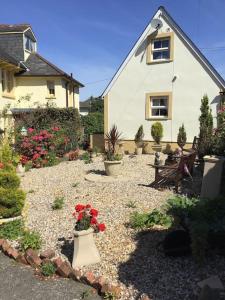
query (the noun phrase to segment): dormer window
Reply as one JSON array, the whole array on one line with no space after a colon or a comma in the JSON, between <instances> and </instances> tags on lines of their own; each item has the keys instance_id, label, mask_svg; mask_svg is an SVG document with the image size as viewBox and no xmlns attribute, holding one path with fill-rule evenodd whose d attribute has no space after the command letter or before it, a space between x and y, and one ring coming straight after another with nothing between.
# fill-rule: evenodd
<instances>
[{"instance_id":1,"label":"dormer window","mask_svg":"<svg viewBox=\"0 0 225 300\"><path fill-rule=\"evenodd\" d=\"M27 36L25 36L25 49L31 52L34 52L35 50L35 42L32 40Z\"/></svg>"}]
</instances>

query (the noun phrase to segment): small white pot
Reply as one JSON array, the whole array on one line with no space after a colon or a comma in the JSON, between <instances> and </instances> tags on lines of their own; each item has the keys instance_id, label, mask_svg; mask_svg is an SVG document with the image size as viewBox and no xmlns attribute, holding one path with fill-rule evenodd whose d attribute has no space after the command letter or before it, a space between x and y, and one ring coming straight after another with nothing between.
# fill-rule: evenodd
<instances>
[{"instance_id":1,"label":"small white pot","mask_svg":"<svg viewBox=\"0 0 225 300\"><path fill-rule=\"evenodd\" d=\"M105 169L107 177L108 176L116 176L120 175L121 163L123 162L119 161L104 161Z\"/></svg>"},{"instance_id":2,"label":"small white pot","mask_svg":"<svg viewBox=\"0 0 225 300\"><path fill-rule=\"evenodd\" d=\"M16 170L17 173L22 175L23 174L25 173L25 167L21 165L23 164L18 164Z\"/></svg>"},{"instance_id":3,"label":"small white pot","mask_svg":"<svg viewBox=\"0 0 225 300\"><path fill-rule=\"evenodd\" d=\"M137 149L136 147L136 155L141 155L143 151L143 148L142 147L138 147Z\"/></svg>"},{"instance_id":4,"label":"small white pot","mask_svg":"<svg viewBox=\"0 0 225 300\"><path fill-rule=\"evenodd\" d=\"M98 250L95 244L93 236L93 232L94 232L93 228L89 228L88 230L76 231L74 233L74 251L73 258L72 267L75 268L92 264L99 263L100 261L100 255Z\"/></svg>"}]
</instances>

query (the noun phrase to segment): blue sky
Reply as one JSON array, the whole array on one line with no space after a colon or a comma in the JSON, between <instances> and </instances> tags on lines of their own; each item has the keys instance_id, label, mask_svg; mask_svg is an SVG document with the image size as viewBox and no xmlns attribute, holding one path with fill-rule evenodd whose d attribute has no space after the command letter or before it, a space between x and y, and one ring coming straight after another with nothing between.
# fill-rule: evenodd
<instances>
[{"instance_id":1,"label":"blue sky","mask_svg":"<svg viewBox=\"0 0 225 300\"><path fill-rule=\"evenodd\" d=\"M81 101L92 95L96 96L100 95L115 72L159 6L163 5L182 28L202 50L205 55L225 79L225 21L224 17L225 5L225 0L140 0L66 0L62 1L52 0L12 0L1 3L1 23L31 23L38 40L38 52L46 58L69 73L73 73L74 77L86 85L81 91Z\"/></svg>"}]
</instances>

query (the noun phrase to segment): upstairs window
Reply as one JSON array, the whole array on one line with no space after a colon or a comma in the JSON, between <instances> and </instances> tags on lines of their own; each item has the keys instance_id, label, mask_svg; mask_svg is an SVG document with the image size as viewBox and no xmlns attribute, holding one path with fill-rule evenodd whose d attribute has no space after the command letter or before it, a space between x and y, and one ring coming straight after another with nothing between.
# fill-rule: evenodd
<instances>
[{"instance_id":1,"label":"upstairs window","mask_svg":"<svg viewBox=\"0 0 225 300\"><path fill-rule=\"evenodd\" d=\"M54 81L47 81L48 96L48 97L53 98L55 98L55 85Z\"/></svg>"},{"instance_id":2,"label":"upstairs window","mask_svg":"<svg viewBox=\"0 0 225 300\"><path fill-rule=\"evenodd\" d=\"M155 97L154 96L150 98L151 104L151 115L152 117L163 118L168 117L168 97L166 96L159 97L161 96Z\"/></svg>"},{"instance_id":3,"label":"upstairs window","mask_svg":"<svg viewBox=\"0 0 225 300\"><path fill-rule=\"evenodd\" d=\"M35 42L30 39L29 37L25 36L25 49L31 52L34 52L35 50Z\"/></svg>"},{"instance_id":4,"label":"upstairs window","mask_svg":"<svg viewBox=\"0 0 225 300\"><path fill-rule=\"evenodd\" d=\"M12 71L4 70L3 68L2 73L2 90L3 96L9 97L13 97L14 87L14 73Z\"/></svg>"},{"instance_id":5,"label":"upstairs window","mask_svg":"<svg viewBox=\"0 0 225 300\"><path fill-rule=\"evenodd\" d=\"M168 38L164 39L159 39L153 40L152 45L152 59L153 61L164 60L168 60L170 57L170 39Z\"/></svg>"}]
</instances>

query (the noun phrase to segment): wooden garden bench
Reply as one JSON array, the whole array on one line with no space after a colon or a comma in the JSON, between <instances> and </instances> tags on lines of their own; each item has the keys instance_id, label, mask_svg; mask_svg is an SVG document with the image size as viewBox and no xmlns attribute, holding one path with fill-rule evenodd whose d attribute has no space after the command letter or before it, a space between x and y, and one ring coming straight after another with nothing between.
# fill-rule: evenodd
<instances>
[{"instance_id":1,"label":"wooden garden bench","mask_svg":"<svg viewBox=\"0 0 225 300\"><path fill-rule=\"evenodd\" d=\"M187 154L183 155L180 157L178 162L172 165L157 165L151 164L149 165L155 169L155 180L151 185L152 187L159 188L169 182L173 182L175 185L175 191L178 192L179 184L182 179L187 175L191 176L196 156L196 151L194 150L189 150L191 151Z\"/></svg>"}]
</instances>

